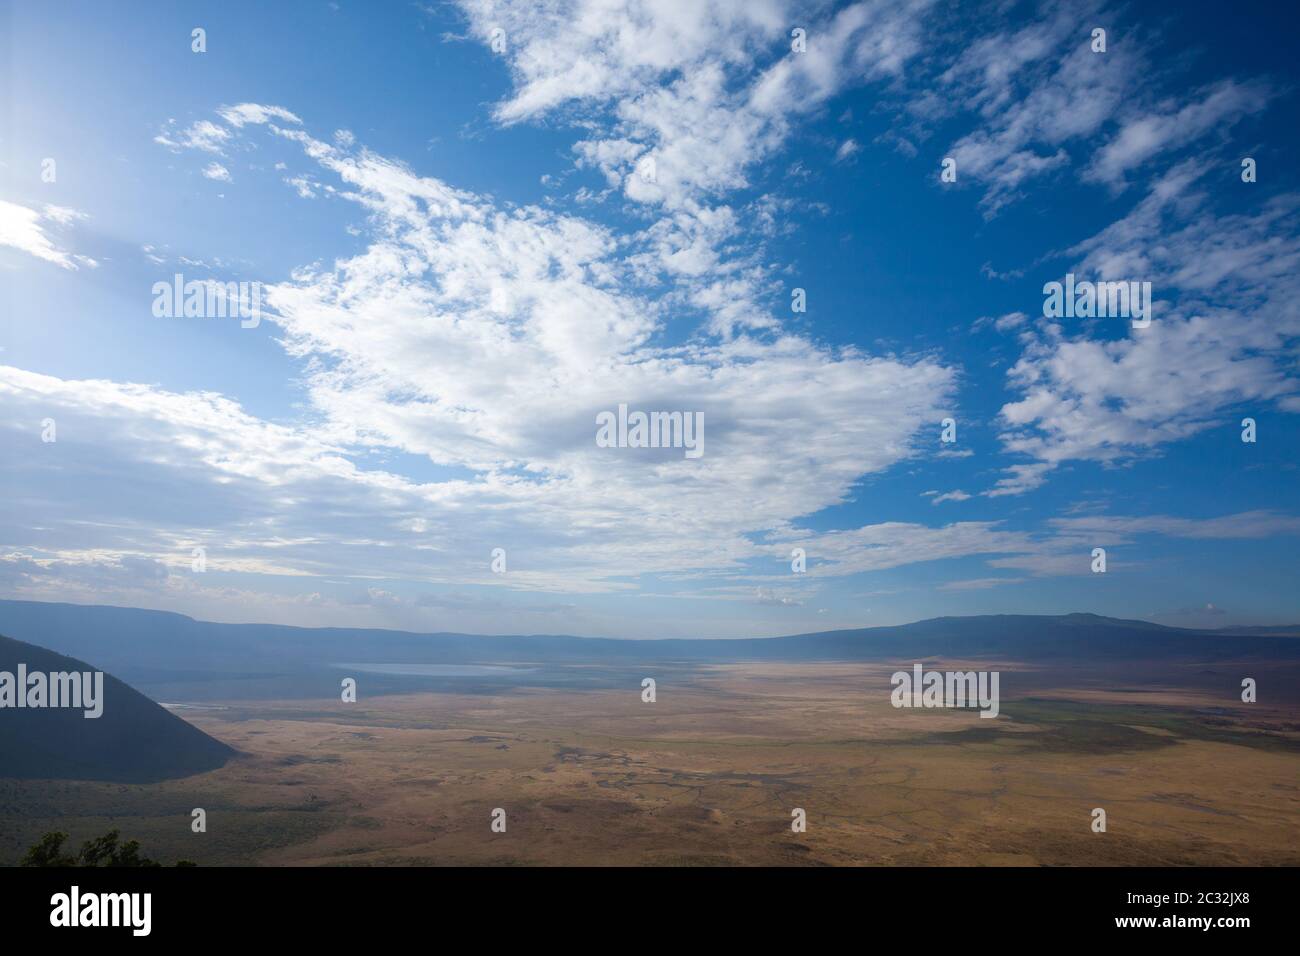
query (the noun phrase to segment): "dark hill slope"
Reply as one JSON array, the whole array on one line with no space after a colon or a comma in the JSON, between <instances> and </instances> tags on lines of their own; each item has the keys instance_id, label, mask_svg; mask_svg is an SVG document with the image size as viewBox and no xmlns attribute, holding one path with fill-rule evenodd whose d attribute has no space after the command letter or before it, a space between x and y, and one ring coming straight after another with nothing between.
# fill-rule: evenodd
<instances>
[{"instance_id":1,"label":"dark hill slope","mask_svg":"<svg viewBox=\"0 0 1300 956\"><path fill-rule=\"evenodd\" d=\"M141 783L191 775L221 767L236 751L210 737L106 672L103 681L103 712L99 718L87 719L80 708L0 708L0 777L93 780ZM28 672L93 672L96 667L37 646L0 636L0 670L16 675L19 662L25 664Z\"/></svg>"}]
</instances>

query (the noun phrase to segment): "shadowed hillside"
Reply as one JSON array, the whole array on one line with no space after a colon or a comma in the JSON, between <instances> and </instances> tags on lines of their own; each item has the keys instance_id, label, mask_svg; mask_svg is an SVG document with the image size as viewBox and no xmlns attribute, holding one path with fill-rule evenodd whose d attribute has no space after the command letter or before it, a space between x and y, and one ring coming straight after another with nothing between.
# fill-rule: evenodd
<instances>
[{"instance_id":1,"label":"shadowed hillside","mask_svg":"<svg viewBox=\"0 0 1300 956\"><path fill-rule=\"evenodd\" d=\"M0 708L0 776L33 779L70 779L141 783L191 775L221 767L236 751L210 737L106 672L103 683L103 712L98 718L87 719L82 708ZM93 666L34 645L0 636L0 671L16 672L19 663L25 664L28 672L94 672Z\"/></svg>"}]
</instances>

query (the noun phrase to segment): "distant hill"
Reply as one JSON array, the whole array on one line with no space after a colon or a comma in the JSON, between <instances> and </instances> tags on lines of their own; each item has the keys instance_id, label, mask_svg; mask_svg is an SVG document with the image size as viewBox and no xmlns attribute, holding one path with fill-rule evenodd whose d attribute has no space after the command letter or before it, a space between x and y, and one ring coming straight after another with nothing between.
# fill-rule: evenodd
<instances>
[{"instance_id":1,"label":"distant hill","mask_svg":"<svg viewBox=\"0 0 1300 956\"><path fill-rule=\"evenodd\" d=\"M0 630L63 652L92 658L118 673L179 672L249 674L285 666L347 660L450 663L537 662L598 663L614 661L865 660L938 655L1013 656L1019 659L1262 656L1300 657L1300 643L1287 636L1300 628L1269 628L1216 631L1168 627L1144 621L1123 620L1090 614L942 617L901 625L830 631L771 638L631 640L550 635L485 636L443 632L423 633L365 628L304 628L280 625L206 623L172 612L117 607L0 600Z\"/></svg>"},{"instance_id":2,"label":"distant hill","mask_svg":"<svg viewBox=\"0 0 1300 956\"><path fill-rule=\"evenodd\" d=\"M0 708L0 777L39 779L70 779L144 783L190 775L220 767L236 752L194 727L106 672L103 683L103 711L100 717L88 720L80 708ZM15 674L19 663L25 664L28 672L94 672L97 667L29 643L0 636L0 670Z\"/></svg>"},{"instance_id":3,"label":"distant hill","mask_svg":"<svg viewBox=\"0 0 1300 956\"><path fill-rule=\"evenodd\" d=\"M210 623L169 612L124 608L0 600L0 631L76 656L90 659L164 700L188 701L337 695L340 662L435 665L446 664L523 664L567 670L566 682L585 669L628 670L646 663L687 666L738 661L911 661L942 657L1120 665L1133 661L1175 661L1211 664L1231 660L1300 661L1300 644L1289 627L1230 632L1184 629L1088 614L943 617L903 625L832 631L775 638L627 640L556 635L490 636L351 628L301 628L278 625ZM370 691L395 692L429 687L428 679L368 676ZM459 678L458 689L474 690L470 683Z\"/></svg>"}]
</instances>

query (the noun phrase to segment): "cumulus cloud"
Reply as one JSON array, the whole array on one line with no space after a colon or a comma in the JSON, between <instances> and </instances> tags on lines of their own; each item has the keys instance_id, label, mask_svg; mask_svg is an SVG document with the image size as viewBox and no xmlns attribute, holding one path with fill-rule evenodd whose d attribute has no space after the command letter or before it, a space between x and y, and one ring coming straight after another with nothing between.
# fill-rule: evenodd
<instances>
[{"instance_id":1,"label":"cumulus cloud","mask_svg":"<svg viewBox=\"0 0 1300 956\"><path fill-rule=\"evenodd\" d=\"M224 182L231 182L232 179L228 169L219 163L213 162L203 169L203 175L207 178L217 181Z\"/></svg>"},{"instance_id":2,"label":"cumulus cloud","mask_svg":"<svg viewBox=\"0 0 1300 956\"><path fill-rule=\"evenodd\" d=\"M578 0L539 10L535 5L494 0L467 0L461 4L476 36L489 43L494 30L504 30L515 93L495 110L503 123L539 118L572 104L612 105L610 117L576 147L581 160L599 168L633 199L679 207L713 193L746 185L746 169L777 149L789 132L791 118L816 108L846 86L895 77L920 48L921 16L930 0L852 4L834 13L824 6L797 11L792 4L775 0L739 4L711 1L685 5L649 0L614 7L594 0ZM791 25L805 16L806 50L792 50ZM636 175L635 163L648 155L655 159L654 181Z\"/></svg>"},{"instance_id":3,"label":"cumulus cloud","mask_svg":"<svg viewBox=\"0 0 1300 956\"><path fill-rule=\"evenodd\" d=\"M0 391L15 429L52 415L59 421L59 441L31 457L31 477L105 457L94 507L108 510L104 527L132 526L99 543L108 555L166 553L183 562L195 536L212 540L212 564L232 570L275 575L344 574L358 567L397 579L563 591L618 591L642 574L709 574L738 571L771 550L758 540L845 499L855 482L918 454L915 436L950 404L955 373L930 357L902 359L824 346L775 326L762 338L703 334L684 345L657 345L667 313L661 288L690 262L665 253L654 230L628 241L595 222L541 208L508 206L426 176L353 143L332 144L258 118L278 116L270 107L242 110L246 127L264 126L300 148L341 196L369 213L362 251L328 265L309 265L263 292L288 354L302 364L310 421L291 426L259 421L222 395L168 393L147 386L62 380L6 368ZM602 449L595 444L596 415L622 404L634 409L697 412L705 417L706 454L692 461L675 449ZM359 462L378 453L418 455L446 472L440 479L418 482ZM201 514L169 515L167 500L132 492L132 477L145 471L205 505ZM89 545L71 522L47 558L70 561ZM490 575L486 557L496 545L510 548L509 581ZM119 495L132 506L113 511Z\"/></svg>"},{"instance_id":4,"label":"cumulus cloud","mask_svg":"<svg viewBox=\"0 0 1300 956\"><path fill-rule=\"evenodd\" d=\"M1182 98L1159 96L1139 43L1113 41L1104 58L1086 46L1101 4L1046 5L1037 21L1010 30L991 6L989 23L952 27L950 47L926 49L931 0L828 4L565 0L552 4L462 0L472 38L486 43L501 29L510 90L491 110L496 123L570 123L576 131L571 163L604 179L604 190L580 186L571 209L618 201L636 225L626 230L561 210L566 171L551 178L547 205L521 205L457 187L369 149L345 129L319 140L292 110L253 102L219 107L214 120L165 124L155 140L172 151L196 150L206 177L229 182L226 154L255 148L255 137L298 146L307 171L274 168L299 197L351 203L364 213L337 258L311 262L264 290L265 304L302 389L303 406L284 421L263 421L224 395L0 369L1 430L25 453L7 466L18 512L54 515L37 540L0 558L0 574L30 590L63 579L70 587L219 592L181 574L194 545L207 546L213 570L268 579L327 578L349 582L340 606L385 613L403 608L493 609L478 595L404 596L400 582L560 593L632 591L641 576L717 584L710 594L767 606L801 606L785 565L794 546L808 551L808 581L958 559L1035 576L1086 573L1090 547L1154 536L1211 539L1300 533L1290 519L1259 511L1213 519L1072 517L1030 530L998 521L888 522L814 532L811 518L850 500L858 483L921 457L953 460L974 455L920 440L954 404L959 371L932 354L898 356L830 345L787 326L773 301L789 292L765 242L789 232L798 207L757 179L800 127L847 89L866 84L910 107L909 128L876 137L915 158L930 131L962 110L975 124L947 146L988 217L1084 153L1088 180L1117 192L1156 158L1166 162L1270 101L1269 85L1238 80L1207 85ZM1163 168L1149 194L1115 224L1064 252L1081 275L1153 281L1157 316L1148 330L1065 325L1013 310L973 324L1013 335L1023 351L1009 374L998 439L1012 462L985 495L995 499L1040 487L1064 461L1122 462L1207 429L1243 400L1300 411L1294 379L1300 197L1273 195L1257 206L1222 213L1199 188L1199 160ZM619 407L703 413L707 453L692 461L676 450L597 448L594 416ZM0 203L0 242L69 269L80 262L49 237L79 214ZM839 137L825 143L825 163L865 158L862 145ZM985 576L949 582L947 590L987 589L1022 578ZM491 548L509 549L509 575L490 574ZM59 442L40 443L34 423L57 418ZM960 490L926 493L935 505L972 498ZM806 29L806 50L791 50L792 27ZM988 278L1020 278L984 265ZM315 591L283 602L320 602Z\"/></svg>"},{"instance_id":5,"label":"cumulus cloud","mask_svg":"<svg viewBox=\"0 0 1300 956\"><path fill-rule=\"evenodd\" d=\"M982 317L976 320L972 327L976 331L989 327L998 332L1004 333L1023 327L1029 320L1025 312L1015 311L994 318L989 316Z\"/></svg>"},{"instance_id":6,"label":"cumulus cloud","mask_svg":"<svg viewBox=\"0 0 1300 956\"><path fill-rule=\"evenodd\" d=\"M967 43L964 53L933 82L916 93L911 108L926 119L937 120L960 107L977 113L977 127L949 146L944 154L956 160L959 183L972 179L984 187L981 205L989 217L1017 198L1028 182L1069 164L1069 148L1102 134L1141 77L1140 62L1132 44L1111 44L1105 56L1092 53L1088 41L1101 4L1056 4L1046 16L1017 29L995 30Z\"/></svg>"},{"instance_id":7,"label":"cumulus cloud","mask_svg":"<svg viewBox=\"0 0 1300 956\"><path fill-rule=\"evenodd\" d=\"M1022 337L1026 348L1007 378L1021 397L1001 408L1004 449L1035 460L1014 466L990 493L1019 494L1040 486L1054 467L1067 460L1111 462L1145 454L1219 424L1228 424L1227 410L1242 402L1268 403L1288 411L1300 410L1300 384L1294 373L1295 343L1300 331L1300 195L1277 195L1250 212L1218 213L1196 184L1207 168L1197 160L1186 160L1158 179L1147 196L1128 215L1069 251L1079 259L1071 271L1105 280L1150 280L1157 303L1150 328L1131 328L1126 319L1110 320L1123 326L1113 332L1065 327L1066 320L1043 322Z\"/></svg>"},{"instance_id":8,"label":"cumulus cloud","mask_svg":"<svg viewBox=\"0 0 1300 956\"><path fill-rule=\"evenodd\" d=\"M504 38L504 58L513 79L513 94L495 107L495 118L504 125L553 117L574 119L586 135L573 146L577 166L599 170L610 187L632 201L664 214L650 230L660 265L677 270L683 304L712 314L714 332L769 329L775 324L764 302L770 278L758 248L738 260L723 252L743 234L741 219L720 201L727 193L750 186L750 170L782 149L796 124L849 86L894 81L921 48L922 16L933 0L904 0L802 8L781 0L737 4L715 0L683 5L665 0L643 0L612 6L596 0L573 0L544 7L507 0L463 0L471 34L486 44ZM794 50L794 23L806 34L803 50Z\"/></svg>"}]
</instances>

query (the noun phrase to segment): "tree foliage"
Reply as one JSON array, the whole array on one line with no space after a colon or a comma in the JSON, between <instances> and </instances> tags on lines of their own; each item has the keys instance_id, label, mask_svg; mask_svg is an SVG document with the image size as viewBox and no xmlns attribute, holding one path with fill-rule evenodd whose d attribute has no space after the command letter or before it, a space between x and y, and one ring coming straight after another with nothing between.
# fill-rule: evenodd
<instances>
[{"instance_id":1,"label":"tree foliage","mask_svg":"<svg viewBox=\"0 0 1300 956\"><path fill-rule=\"evenodd\" d=\"M127 867L159 867L163 865L141 855L139 841L132 840L121 844L119 830L112 830L102 836L85 842L76 856L65 852L63 848L69 834L56 831L46 832L38 842L29 848L20 865L26 867L97 867L104 868ZM177 866L194 866L190 861L178 861Z\"/></svg>"}]
</instances>

